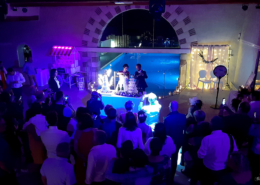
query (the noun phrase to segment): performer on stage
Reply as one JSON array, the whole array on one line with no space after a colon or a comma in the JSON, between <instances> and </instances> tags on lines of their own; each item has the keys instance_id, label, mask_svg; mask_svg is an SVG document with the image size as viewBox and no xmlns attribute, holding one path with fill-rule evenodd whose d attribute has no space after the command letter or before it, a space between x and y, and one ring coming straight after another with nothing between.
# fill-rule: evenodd
<instances>
[{"instance_id":1,"label":"performer on stage","mask_svg":"<svg viewBox=\"0 0 260 185\"><path fill-rule=\"evenodd\" d=\"M123 91L127 91L128 89L128 80L130 76L130 74L128 70L129 66L126 64L124 64L123 67L123 71L119 71L117 74L119 75L119 81L116 88L116 91L119 91L119 88L122 92L122 88L123 86Z\"/></svg>"},{"instance_id":2,"label":"performer on stage","mask_svg":"<svg viewBox=\"0 0 260 185\"><path fill-rule=\"evenodd\" d=\"M136 80L136 86L139 94L141 91L142 95L145 90L145 88L147 88L148 87L146 82L145 79L148 78L148 77L145 71L141 69L141 64L137 64L136 67L135 77L134 77Z\"/></svg>"}]
</instances>

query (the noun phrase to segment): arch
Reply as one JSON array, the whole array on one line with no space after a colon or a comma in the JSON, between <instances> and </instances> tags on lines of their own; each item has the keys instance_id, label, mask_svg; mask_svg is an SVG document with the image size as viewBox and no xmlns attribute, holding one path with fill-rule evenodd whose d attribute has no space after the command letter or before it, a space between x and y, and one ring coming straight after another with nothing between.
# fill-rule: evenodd
<instances>
[{"instance_id":1,"label":"arch","mask_svg":"<svg viewBox=\"0 0 260 185\"><path fill-rule=\"evenodd\" d=\"M94 11L97 15L89 17L87 24L84 30L83 36L82 43L81 43L83 47L98 47L102 36L103 32L110 21L119 14L123 13L123 12L135 9L140 9L149 10L149 6L127 5L125 6L109 6L97 7ZM184 11L181 6L172 5L170 6L166 6L166 12L162 16L165 20L169 22L176 33L180 44L180 48L190 48L191 45L197 43L197 38L195 29L193 24L190 18ZM82 53L82 57L87 57L87 52L86 54Z\"/></svg>"}]
</instances>

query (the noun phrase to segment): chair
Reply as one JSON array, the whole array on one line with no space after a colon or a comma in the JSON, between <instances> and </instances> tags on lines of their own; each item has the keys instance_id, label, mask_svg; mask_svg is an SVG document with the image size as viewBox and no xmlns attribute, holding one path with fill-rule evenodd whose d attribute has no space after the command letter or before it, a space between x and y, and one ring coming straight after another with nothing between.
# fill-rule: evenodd
<instances>
[{"instance_id":1,"label":"chair","mask_svg":"<svg viewBox=\"0 0 260 185\"><path fill-rule=\"evenodd\" d=\"M215 89L215 87L218 83L218 79L217 78L214 74L212 70L210 73L211 77L210 79L212 83L213 81L213 89ZM222 91L223 86L223 82L221 81L220 80L221 89Z\"/></svg>"},{"instance_id":2,"label":"chair","mask_svg":"<svg viewBox=\"0 0 260 185\"><path fill-rule=\"evenodd\" d=\"M206 79L206 70L203 70L199 71L199 76L197 86L198 88L199 82L202 82L203 84L202 93L204 89L204 84L209 84L210 86L210 90L211 88L211 81Z\"/></svg>"}]
</instances>

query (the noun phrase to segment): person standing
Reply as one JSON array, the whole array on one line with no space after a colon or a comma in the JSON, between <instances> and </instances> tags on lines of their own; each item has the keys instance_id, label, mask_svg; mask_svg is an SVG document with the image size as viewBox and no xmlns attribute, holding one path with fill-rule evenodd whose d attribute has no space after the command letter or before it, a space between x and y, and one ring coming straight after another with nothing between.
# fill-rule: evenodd
<instances>
[{"instance_id":1,"label":"person standing","mask_svg":"<svg viewBox=\"0 0 260 185\"><path fill-rule=\"evenodd\" d=\"M143 93L147 87L148 87L146 81L144 80L148 78L148 77L146 73L147 72L141 69L141 64L137 64L136 66L136 70L134 78L136 79L136 86L138 90L138 93L142 93L143 95Z\"/></svg>"},{"instance_id":2,"label":"person standing","mask_svg":"<svg viewBox=\"0 0 260 185\"><path fill-rule=\"evenodd\" d=\"M56 69L51 69L50 72L50 77L48 81L49 88L54 92L56 92L60 91L60 83L57 78L58 73Z\"/></svg>"},{"instance_id":3,"label":"person standing","mask_svg":"<svg viewBox=\"0 0 260 185\"><path fill-rule=\"evenodd\" d=\"M6 80L6 78L7 72L3 65L2 61L0 61L0 87L1 85L4 91L7 87Z\"/></svg>"},{"instance_id":4,"label":"person standing","mask_svg":"<svg viewBox=\"0 0 260 185\"><path fill-rule=\"evenodd\" d=\"M30 80L30 84L33 85L33 81L34 83L36 88L38 88L38 86L35 75L36 75L36 74L33 63L32 57L29 57L27 62L24 64L23 68L23 72L27 74L28 74Z\"/></svg>"},{"instance_id":5,"label":"person standing","mask_svg":"<svg viewBox=\"0 0 260 185\"><path fill-rule=\"evenodd\" d=\"M178 104L176 101L172 101L169 106L171 113L165 118L164 122L166 130L166 134L170 136L176 146L176 152L172 154L171 159L171 181L173 181L176 172L178 155L179 149L183 146L184 136L184 132L186 124L186 117L184 114L180 114L177 110L178 110Z\"/></svg>"},{"instance_id":6,"label":"person standing","mask_svg":"<svg viewBox=\"0 0 260 185\"><path fill-rule=\"evenodd\" d=\"M116 88L116 90L117 92L119 88L121 91L123 86L124 91L127 91L128 89L128 82L130 75L129 71L128 70L129 67L128 64L124 64L123 66L123 70L118 72L117 75L119 75L119 81Z\"/></svg>"},{"instance_id":7,"label":"person standing","mask_svg":"<svg viewBox=\"0 0 260 185\"><path fill-rule=\"evenodd\" d=\"M15 101L17 102L20 98L21 96L22 98L22 86L24 85L22 85L25 81L25 79L23 75L17 71L14 71L13 68L8 68L7 71L8 71L7 80L6 79L7 84L11 87L15 97Z\"/></svg>"}]
</instances>

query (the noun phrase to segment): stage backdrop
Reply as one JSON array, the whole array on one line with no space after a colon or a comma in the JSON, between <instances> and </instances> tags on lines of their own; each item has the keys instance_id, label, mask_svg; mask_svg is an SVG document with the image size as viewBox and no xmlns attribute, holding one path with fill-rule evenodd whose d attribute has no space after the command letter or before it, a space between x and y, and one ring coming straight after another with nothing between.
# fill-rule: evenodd
<instances>
[{"instance_id":1,"label":"stage backdrop","mask_svg":"<svg viewBox=\"0 0 260 185\"><path fill-rule=\"evenodd\" d=\"M223 46L213 45L215 46L203 45L197 45L199 46L194 46L193 45L191 54L190 71L190 88L193 89L197 89L197 88L201 89L203 84L200 82L198 86L199 87L197 87L199 76L199 71L204 70L207 72L206 77L207 80L210 80L211 76L210 74L214 69L215 67L219 65L223 65L227 67L228 69L228 54L229 46L225 45ZM217 58L218 58L215 62L211 63L205 63L199 55L199 54L202 50L205 61L211 61ZM227 75L220 80L223 82L223 86L225 86ZM204 88L207 89L210 87L205 84ZM212 82L212 86L213 88L213 84Z\"/></svg>"}]
</instances>

